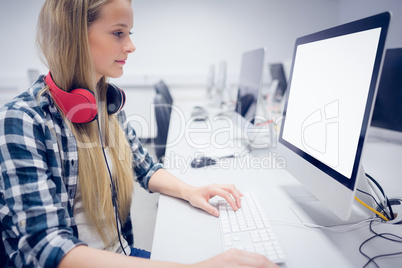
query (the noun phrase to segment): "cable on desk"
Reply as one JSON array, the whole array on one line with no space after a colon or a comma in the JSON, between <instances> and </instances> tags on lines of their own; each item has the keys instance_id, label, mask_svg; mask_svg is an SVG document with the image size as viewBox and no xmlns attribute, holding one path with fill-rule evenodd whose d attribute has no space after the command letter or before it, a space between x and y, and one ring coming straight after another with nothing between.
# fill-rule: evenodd
<instances>
[{"instance_id":1,"label":"cable on desk","mask_svg":"<svg viewBox=\"0 0 402 268\"><path fill-rule=\"evenodd\" d=\"M355 196L355 200L356 200L365 207L367 208L376 214L381 218L386 221L388 221L388 219L382 214L373 208L369 206L358 198L359 197Z\"/></svg>"},{"instance_id":2,"label":"cable on desk","mask_svg":"<svg viewBox=\"0 0 402 268\"><path fill-rule=\"evenodd\" d=\"M381 192L384 197L386 196L384 191L382 187L380 185L372 176L367 173L364 174L378 187L378 188Z\"/></svg>"},{"instance_id":3,"label":"cable on desk","mask_svg":"<svg viewBox=\"0 0 402 268\"><path fill-rule=\"evenodd\" d=\"M330 227L319 225L313 223L295 222L290 222L278 220L270 220L271 223L276 224L274 223L283 224L287 224L291 225L302 226L308 228L322 229L328 231L341 233L342 232L348 232L361 227L358 226L364 223L370 222L374 220L378 220L378 218L369 218L359 222L351 224L337 225L339 226ZM342 227L344 228L340 228L340 226Z\"/></svg>"},{"instance_id":4,"label":"cable on desk","mask_svg":"<svg viewBox=\"0 0 402 268\"><path fill-rule=\"evenodd\" d=\"M377 186L377 187L381 192L385 200L386 204L388 207L390 213L389 218L391 220L393 220L395 218L394 215L392 208L392 207L388 198L380 184L371 176L367 173L364 174ZM379 207L383 209L383 206L381 206Z\"/></svg>"},{"instance_id":5,"label":"cable on desk","mask_svg":"<svg viewBox=\"0 0 402 268\"><path fill-rule=\"evenodd\" d=\"M375 222L380 223L384 223L377 218L369 218L358 223L349 225L348 227L341 229L334 227L327 227L314 224L310 223L294 222L290 222L278 220L269 220L273 224L288 224L306 227L309 228L318 228L334 232L344 232L351 231L356 228L360 225L364 223L369 222L369 229L374 235L370 237L364 241L362 243L359 247L359 251L362 255L368 259L367 263L364 264L363 268L367 267L371 262L378 268L379 268L378 264L374 261L380 258L390 257L391 256L402 255L402 252L395 252L386 254L382 254L371 257L363 252L363 246L375 238L379 237L385 239L389 241L398 243L402 243L402 237L389 233L378 233L373 230L372 225Z\"/></svg>"},{"instance_id":6,"label":"cable on desk","mask_svg":"<svg viewBox=\"0 0 402 268\"><path fill-rule=\"evenodd\" d=\"M402 255L402 252L397 252L377 255L373 257L371 257L364 253L362 249L364 245L375 238L379 237L388 240L392 242L401 243L402 243L402 237L389 233L378 233L373 229L372 225L375 220L374 220L370 222L369 226L370 230L374 235L364 241L359 247L359 252L368 259L367 263L363 266L363 268L367 267L370 263L372 263L378 268L379 268L378 264L375 261L376 259L393 256L400 255Z\"/></svg>"},{"instance_id":7,"label":"cable on desk","mask_svg":"<svg viewBox=\"0 0 402 268\"><path fill-rule=\"evenodd\" d=\"M390 217L383 207L383 206L380 205L374 197L374 196L369 193L366 192L359 189L356 190L362 193L370 196L374 201L377 205L379 209L380 208L383 211L384 215L387 219L390 219Z\"/></svg>"},{"instance_id":8,"label":"cable on desk","mask_svg":"<svg viewBox=\"0 0 402 268\"><path fill-rule=\"evenodd\" d=\"M272 123L275 121L272 119L270 120L256 124L257 126L261 126Z\"/></svg>"}]
</instances>

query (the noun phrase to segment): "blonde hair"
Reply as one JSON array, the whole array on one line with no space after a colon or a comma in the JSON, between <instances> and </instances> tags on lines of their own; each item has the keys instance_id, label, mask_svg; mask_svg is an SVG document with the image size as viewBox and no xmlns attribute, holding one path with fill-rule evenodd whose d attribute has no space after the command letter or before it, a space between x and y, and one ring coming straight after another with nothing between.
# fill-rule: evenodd
<instances>
[{"instance_id":1,"label":"blonde hair","mask_svg":"<svg viewBox=\"0 0 402 268\"><path fill-rule=\"evenodd\" d=\"M98 102L98 119L102 127L102 134L105 146L108 146L113 169L112 176L117 193L118 207L121 222L123 225L129 215L133 190L132 153L123 131L120 126L116 116L107 114L106 103L106 92L107 88L106 77L97 82L89 48L88 31L94 21L98 19L101 14L101 8L114 0L75 0L61 1L47 0L44 4L40 13L38 24L37 40L38 46L42 54L42 59L51 71L53 79L58 86L68 92L75 88L85 88L93 91ZM77 124L66 121L77 141L78 147L78 158L79 182L82 196L84 212L88 221L96 230L106 245L110 245L116 238L116 224L111 191L110 179L100 141L100 131L96 121L83 124ZM48 87L44 87L40 95L48 91Z\"/></svg>"}]
</instances>

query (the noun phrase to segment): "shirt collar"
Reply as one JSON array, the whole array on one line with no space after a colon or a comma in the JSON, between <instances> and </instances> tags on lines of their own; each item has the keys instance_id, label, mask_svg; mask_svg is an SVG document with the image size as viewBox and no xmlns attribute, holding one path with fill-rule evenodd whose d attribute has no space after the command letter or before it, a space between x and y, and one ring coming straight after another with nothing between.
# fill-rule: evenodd
<instances>
[{"instance_id":1,"label":"shirt collar","mask_svg":"<svg viewBox=\"0 0 402 268\"><path fill-rule=\"evenodd\" d=\"M59 118L61 118L61 114L60 113L56 107L52 98L48 90L47 92L46 92L40 96L38 104L40 108L41 109L46 112L48 112ZM37 99L37 97L40 91L47 85L45 82L45 75L40 75L36 82L33 84L32 88L32 92L35 98Z\"/></svg>"}]
</instances>

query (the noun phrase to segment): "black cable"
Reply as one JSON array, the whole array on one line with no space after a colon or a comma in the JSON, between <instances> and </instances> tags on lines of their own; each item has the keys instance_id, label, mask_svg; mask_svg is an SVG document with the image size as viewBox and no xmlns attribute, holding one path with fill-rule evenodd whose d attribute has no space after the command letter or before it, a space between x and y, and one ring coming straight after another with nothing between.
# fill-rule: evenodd
<instances>
[{"instance_id":1,"label":"black cable","mask_svg":"<svg viewBox=\"0 0 402 268\"><path fill-rule=\"evenodd\" d=\"M366 192L359 189L356 190L362 193L370 196L374 201L376 203L379 209L380 208L383 212L384 216L389 220L390 220L390 218L388 214L385 210L383 206L384 205L380 205L377 200L376 200L372 194Z\"/></svg>"},{"instance_id":2,"label":"black cable","mask_svg":"<svg viewBox=\"0 0 402 268\"><path fill-rule=\"evenodd\" d=\"M362 249L363 246L371 240L375 238L377 236L373 236L369 238L362 242L362 243L359 247L359 251L362 255L368 259L370 260L367 262L366 263L363 267L363 268L367 267L367 266L370 262L374 262L373 263L377 268L379 267L377 263L369 256L364 253ZM370 226L371 224L373 222L370 222Z\"/></svg>"},{"instance_id":3,"label":"black cable","mask_svg":"<svg viewBox=\"0 0 402 268\"><path fill-rule=\"evenodd\" d=\"M364 241L363 242L359 247L359 252L369 260L366 263L363 267L363 268L367 267L370 263L372 263L377 267L379 267L375 260L381 258L398 255L402 255L402 250L401 252L397 252L385 254L382 254L372 257L369 256L363 252L362 247L370 241L378 237L388 240L392 242L402 243L402 237L389 233L378 233L373 229L372 225L375 220L371 221L370 220L369 228L370 230L374 235Z\"/></svg>"},{"instance_id":4,"label":"black cable","mask_svg":"<svg viewBox=\"0 0 402 268\"><path fill-rule=\"evenodd\" d=\"M380 184L370 175L367 173L364 174L376 185L383 195L387 203L388 209L389 207L390 215L389 219L391 220L395 219L394 213L393 212L392 207L389 200Z\"/></svg>"},{"instance_id":5,"label":"black cable","mask_svg":"<svg viewBox=\"0 0 402 268\"><path fill-rule=\"evenodd\" d=\"M378 188L381 192L384 197L386 197L385 193L383 189L380 185L372 176L367 173L364 174L378 187Z\"/></svg>"},{"instance_id":6,"label":"black cable","mask_svg":"<svg viewBox=\"0 0 402 268\"><path fill-rule=\"evenodd\" d=\"M109 175L111 185L111 189L112 203L114 208L115 214L116 227L119 241L121 247L125 255L127 256L127 253L126 253L121 240L121 236L118 222L120 221L120 217L118 209L118 203L115 185L114 185L110 168L108 163L107 158L104 147L103 140L100 128L100 126L98 118L96 118L97 123L99 132L102 150L106 165ZM122 226L121 221L120 224Z\"/></svg>"}]
</instances>

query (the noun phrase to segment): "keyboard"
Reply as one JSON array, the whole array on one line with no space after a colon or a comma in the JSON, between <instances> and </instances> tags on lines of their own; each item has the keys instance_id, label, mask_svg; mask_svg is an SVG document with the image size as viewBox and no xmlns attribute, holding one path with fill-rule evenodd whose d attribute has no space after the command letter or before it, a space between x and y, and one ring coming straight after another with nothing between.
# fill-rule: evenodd
<instances>
[{"instance_id":1,"label":"keyboard","mask_svg":"<svg viewBox=\"0 0 402 268\"><path fill-rule=\"evenodd\" d=\"M266 216L253 191L243 192L244 195L241 201L241 209L234 211L226 200L223 199L218 201L218 207L220 214L219 220L221 229L222 241L224 251L235 248L264 255L273 262L278 263L282 263L286 261L286 258L283 250Z\"/></svg>"}]
</instances>

